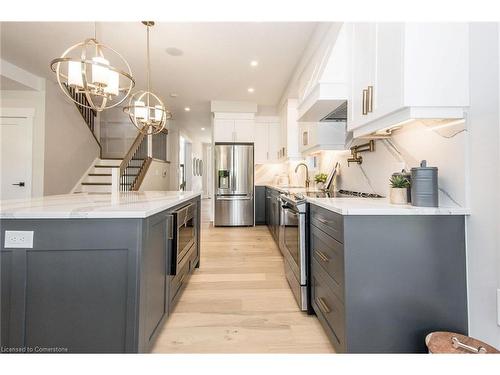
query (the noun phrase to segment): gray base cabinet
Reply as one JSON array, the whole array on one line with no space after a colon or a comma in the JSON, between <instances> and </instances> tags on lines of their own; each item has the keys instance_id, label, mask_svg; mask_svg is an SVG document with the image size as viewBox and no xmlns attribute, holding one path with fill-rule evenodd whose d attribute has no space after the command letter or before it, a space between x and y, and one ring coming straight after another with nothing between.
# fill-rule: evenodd
<instances>
[{"instance_id":1,"label":"gray base cabinet","mask_svg":"<svg viewBox=\"0 0 500 375\"><path fill-rule=\"evenodd\" d=\"M266 186L256 186L255 189L255 225L266 225Z\"/></svg>"},{"instance_id":2,"label":"gray base cabinet","mask_svg":"<svg viewBox=\"0 0 500 375\"><path fill-rule=\"evenodd\" d=\"M266 213L266 222L269 229L273 237L277 244L279 243L279 236L280 214L280 207L281 203L280 198L280 192L274 189L266 187L266 203L265 207Z\"/></svg>"},{"instance_id":3,"label":"gray base cabinet","mask_svg":"<svg viewBox=\"0 0 500 375\"><path fill-rule=\"evenodd\" d=\"M174 279L168 275L171 246L167 231L169 210L144 219L28 219L2 220L0 263L1 271L1 321L0 344L2 348L24 352L43 350L52 350L75 353L125 353L148 352L183 288L177 287L173 292ZM5 230L35 230L33 249L7 249L3 248ZM199 211L197 207L196 222L196 240L189 254L189 266L181 282L185 284L193 268L199 264ZM199 208L199 197L193 200Z\"/></svg>"},{"instance_id":4,"label":"gray base cabinet","mask_svg":"<svg viewBox=\"0 0 500 375\"><path fill-rule=\"evenodd\" d=\"M342 216L314 205L309 205L309 230L310 288L311 304L337 352L346 353L405 353L426 352L425 336L432 331L452 331L464 334L468 333L465 238L464 216Z\"/></svg>"}]
</instances>

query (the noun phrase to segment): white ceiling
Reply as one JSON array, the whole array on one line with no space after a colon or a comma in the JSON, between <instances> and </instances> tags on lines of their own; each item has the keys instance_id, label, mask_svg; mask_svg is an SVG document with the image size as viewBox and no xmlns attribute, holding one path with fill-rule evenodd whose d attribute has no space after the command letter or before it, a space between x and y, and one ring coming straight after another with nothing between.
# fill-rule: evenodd
<instances>
[{"instance_id":1,"label":"white ceiling","mask_svg":"<svg viewBox=\"0 0 500 375\"><path fill-rule=\"evenodd\" d=\"M252 101L262 106L273 106L277 104L317 24L308 22L281 23L167 23L161 22L151 29L151 62L153 74L153 89L173 112L176 122L182 127L187 127L192 134L208 135L210 123L210 100ZM54 76L49 67L50 60L61 55L67 47L94 35L94 23L20 22L10 23L2 22L1 27L1 57L35 74L54 80ZM145 87L145 49L146 29L141 23L108 22L97 24L97 39L121 53L129 63L136 81L136 90ZM165 48L174 47L183 50L183 56L174 57L167 54ZM252 68L249 61L256 59L259 63L258 67ZM179 95L175 100L168 95L173 92ZM251 94L246 90L252 86L256 91ZM192 110L188 113L183 110L187 105ZM201 133L201 127L208 129Z\"/></svg>"}]
</instances>

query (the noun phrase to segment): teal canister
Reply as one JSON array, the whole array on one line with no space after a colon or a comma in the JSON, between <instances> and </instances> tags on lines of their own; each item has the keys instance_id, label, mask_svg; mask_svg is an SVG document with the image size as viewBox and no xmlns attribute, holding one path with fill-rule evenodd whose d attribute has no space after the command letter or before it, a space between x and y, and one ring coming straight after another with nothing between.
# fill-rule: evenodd
<instances>
[{"instance_id":1,"label":"teal canister","mask_svg":"<svg viewBox=\"0 0 500 375\"><path fill-rule=\"evenodd\" d=\"M438 207L439 204L438 199L438 167L428 167L426 160L422 160L420 166L420 167L411 168L411 203L413 206L430 207Z\"/></svg>"}]
</instances>

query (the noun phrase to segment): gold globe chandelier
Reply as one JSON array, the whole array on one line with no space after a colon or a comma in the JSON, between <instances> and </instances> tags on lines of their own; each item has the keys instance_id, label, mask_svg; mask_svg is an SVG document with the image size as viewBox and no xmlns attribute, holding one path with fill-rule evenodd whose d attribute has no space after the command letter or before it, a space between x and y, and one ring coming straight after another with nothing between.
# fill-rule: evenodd
<instances>
[{"instance_id":1,"label":"gold globe chandelier","mask_svg":"<svg viewBox=\"0 0 500 375\"><path fill-rule=\"evenodd\" d=\"M58 83L65 95L80 106L93 109L98 112L118 106L127 98L135 84L129 64L117 51L97 41L97 25L94 24L94 37L74 45L69 48L58 58L52 60L50 64L51 69L56 75ZM76 93L84 94L88 104L81 103L68 92L67 87L75 89Z\"/></svg>"},{"instance_id":2,"label":"gold globe chandelier","mask_svg":"<svg viewBox=\"0 0 500 375\"><path fill-rule=\"evenodd\" d=\"M142 90L137 92L130 96L128 106L123 108L124 112L128 114L131 121L134 125L141 133L150 135L160 133L165 127L167 122L172 116L171 112L167 110L159 97L151 91L150 54L150 28L155 25L153 21L143 21L142 23L146 26L147 30L147 90Z\"/></svg>"}]
</instances>

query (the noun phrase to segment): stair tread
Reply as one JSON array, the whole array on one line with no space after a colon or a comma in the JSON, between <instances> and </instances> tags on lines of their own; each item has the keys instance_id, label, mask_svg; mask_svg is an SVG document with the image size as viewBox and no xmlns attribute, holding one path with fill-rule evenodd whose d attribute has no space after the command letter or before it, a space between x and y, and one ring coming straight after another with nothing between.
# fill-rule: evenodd
<instances>
[{"instance_id":1,"label":"stair tread","mask_svg":"<svg viewBox=\"0 0 500 375\"><path fill-rule=\"evenodd\" d=\"M96 168L118 168L121 166L111 165L95 165Z\"/></svg>"},{"instance_id":2,"label":"stair tread","mask_svg":"<svg viewBox=\"0 0 500 375\"><path fill-rule=\"evenodd\" d=\"M112 183L102 182L82 182L82 185L112 185Z\"/></svg>"},{"instance_id":3,"label":"stair tread","mask_svg":"<svg viewBox=\"0 0 500 375\"><path fill-rule=\"evenodd\" d=\"M112 176L112 174L107 174L93 173L89 173L88 176Z\"/></svg>"}]
</instances>

